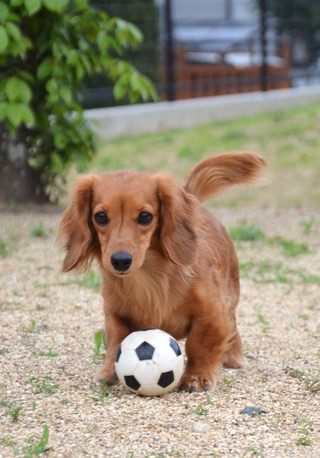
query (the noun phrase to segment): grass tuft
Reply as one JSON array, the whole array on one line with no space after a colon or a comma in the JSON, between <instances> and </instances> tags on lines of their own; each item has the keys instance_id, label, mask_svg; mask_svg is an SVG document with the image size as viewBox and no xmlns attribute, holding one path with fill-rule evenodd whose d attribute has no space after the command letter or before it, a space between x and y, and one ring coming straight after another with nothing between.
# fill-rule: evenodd
<instances>
[{"instance_id":1,"label":"grass tuft","mask_svg":"<svg viewBox=\"0 0 320 458\"><path fill-rule=\"evenodd\" d=\"M47 395L51 395L55 393L59 388L60 385L58 383L54 383L54 381L51 376L37 377L33 376L28 379L28 383L32 384L34 386L34 390L36 394L38 394L42 393Z\"/></svg>"},{"instance_id":2,"label":"grass tuft","mask_svg":"<svg viewBox=\"0 0 320 458\"><path fill-rule=\"evenodd\" d=\"M35 438L32 436L28 441L28 445L26 445L23 449L24 454L24 458L32 458L41 454L45 453L50 450L50 448L48 444L49 440L49 429L47 425L45 425L43 429L42 434L40 438Z\"/></svg>"},{"instance_id":3,"label":"grass tuft","mask_svg":"<svg viewBox=\"0 0 320 458\"><path fill-rule=\"evenodd\" d=\"M198 407L197 405L193 411L193 413L200 416L204 416L208 414L209 410L203 406L202 405L198 405Z\"/></svg>"},{"instance_id":4,"label":"grass tuft","mask_svg":"<svg viewBox=\"0 0 320 458\"><path fill-rule=\"evenodd\" d=\"M31 229L30 234L32 237L39 238L46 238L48 237L48 233L44 226L45 225L41 222L37 222Z\"/></svg>"},{"instance_id":5,"label":"grass tuft","mask_svg":"<svg viewBox=\"0 0 320 458\"><path fill-rule=\"evenodd\" d=\"M253 224L247 224L246 222L242 222L235 226L230 228L229 232L231 237L234 241L248 241L253 242L263 240L265 239L265 235L262 230Z\"/></svg>"},{"instance_id":6,"label":"grass tuft","mask_svg":"<svg viewBox=\"0 0 320 458\"><path fill-rule=\"evenodd\" d=\"M300 244L292 240L288 240L278 237L274 237L276 238L271 239L271 243L277 245L281 248L282 252L283 255L289 257L296 257L301 255L310 254L311 252L310 248L305 244Z\"/></svg>"},{"instance_id":7,"label":"grass tuft","mask_svg":"<svg viewBox=\"0 0 320 458\"><path fill-rule=\"evenodd\" d=\"M311 284L320 285L320 276L309 273L304 269L296 268L291 268L280 262L274 262L267 260L262 260L257 262L249 261L244 261L240 263L241 277L246 278L256 283L261 284L276 283L293 285L291 284Z\"/></svg>"},{"instance_id":8,"label":"grass tuft","mask_svg":"<svg viewBox=\"0 0 320 458\"><path fill-rule=\"evenodd\" d=\"M94 290L95 291L99 291L101 286L101 282L99 274L92 270L90 270L86 276L81 280L80 281L80 285L83 287Z\"/></svg>"},{"instance_id":9,"label":"grass tuft","mask_svg":"<svg viewBox=\"0 0 320 458\"><path fill-rule=\"evenodd\" d=\"M94 336L93 358L94 363L99 363L103 359L105 355L106 345L104 333L101 331L97 331Z\"/></svg>"},{"instance_id":10,"label":"grass tuft","mask_svg":"<svg viewBox=\"0 0 320 458\"><path fill-rule=\"evenodd\" d=\"M12 422L17 422L19 418L22 408L22 407L14 402L8 401L2 401L1 400L0 405L6 408L5 413L5 415L11 418Z\"/></svg>"},{"instance_id":11,"label":"grass tuft","mask_svg":"<svg viewBox=\"0 0 320 458\"><path fill-rule=\"evenodd\" d=\"M2 238L0 238L0 257L6 257L8 255L9 251L8 243Z\"/></svg>"},{"instance_id":12,"label":"grass tuft","mask_svg":"<svg viewBox=\"0 0 320 458\"><path fill-rule=\"evenodd\" d=\"M308 235L315 230L316 225L316 221L314 217L310 217L310 218L302 220L300 223L300 226L302 227L304 235Z\"/></svg>"}]
</instances>

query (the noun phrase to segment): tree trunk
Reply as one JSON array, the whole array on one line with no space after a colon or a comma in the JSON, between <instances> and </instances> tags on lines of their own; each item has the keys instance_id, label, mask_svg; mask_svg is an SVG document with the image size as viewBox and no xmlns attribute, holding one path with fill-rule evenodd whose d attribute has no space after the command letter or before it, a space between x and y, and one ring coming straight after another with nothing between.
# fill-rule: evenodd
<instances>
[{"instance_id":1,"label":"tree trunk","mask_svg":"<svg viewBox=\"0 0 320 458\"><path fill-rule=\"evenodd\" d=\"M29 164L29 155L27 143L28 130L22 127L20 127L15 135L10 134L2 122L0 125L0 201L7 204L16 203L36 202L39 203L48 201L43 188L39 171L32 169Z\"/></svg>"}]
</instances>

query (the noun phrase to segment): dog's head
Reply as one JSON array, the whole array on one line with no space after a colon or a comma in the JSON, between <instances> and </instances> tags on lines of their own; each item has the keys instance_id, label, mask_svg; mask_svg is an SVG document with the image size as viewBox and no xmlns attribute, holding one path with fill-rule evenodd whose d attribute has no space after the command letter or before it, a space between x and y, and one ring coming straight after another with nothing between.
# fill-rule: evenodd
<instances>
[{"instance_id":1,"label":"dog's head","mask_svg":"<svg viewBox=\"0 0 320 458\"><path fill-rule=\"evenodd\" d=\"M140 172L115 172L102 175L89 175L81 177L76 184L72 202L63 215L60 226L60 236L65 241L67 252L63 266L65 272L77 267L87 268L94 257L98 259L103 269L118 277L133 273L143 266L149 249L157 251L177 265L190 265L194 260L197 245L196 230L199 219L199 205L196 198L188 193L169 176L160 174L151 174Z\"/></svg>"}]
</instances>

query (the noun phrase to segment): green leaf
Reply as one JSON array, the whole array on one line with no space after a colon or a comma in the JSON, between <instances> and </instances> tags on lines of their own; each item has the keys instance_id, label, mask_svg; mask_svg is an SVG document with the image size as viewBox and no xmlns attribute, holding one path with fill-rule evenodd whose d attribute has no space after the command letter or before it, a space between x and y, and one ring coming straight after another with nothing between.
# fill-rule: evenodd
<instances>
[{"instance_id":1,"label":"green leaf","mask_svg":"<svg viewBox=\"0 0 320 458\"><path fill-rule=\"evenodd\" d=\"M53 152L52 154L51 152L50 158L53 170L55 170L56 173L62 173L64 169L65 165L64 162L57 152Z\"/></svg>"},{"instance_id":2,"label":"green leaf","mask_svg":"<svg viewBox=\"0 0 320 458\"><path fill-rule=\"evenodd\" d=\"M135 47L141 42L143 37L142 34L138 28L132 24L122 19L118 18L113 18L115 26L115 35L121 45L125 47Z\"/></svg>"},{"instance_id":3,"label":"green leaf","mask_svg":"<svg viewBox=\"0 0 320 458\"><path fill-rule=\"evenodd\" d=\"M0 54L5 51L9 43L7 30L3 27L5 26L0 25Z\"/></svg>"},{"instance_id":4,"label":"green leaf","mask_svg":"<svg viewBox=\"0 0 320 458\"><path fill-rule=\"evenodd\" d=\"M137 92L141 91L143 89L143 85L141 83L141 78L139 78L139 74L137 72L133 71L130 78L130 83L131 89Z\"/></svg>"},{"instance_id":5,"label":"green leaf","mask_svg":"<svg viewBox=\"0 0 320 458\"><path fill-rule=\"evenodd\" d=\"M46 88L49 93L56 93L58 89L58 84L56 80L52 78L46 83Z\"/></svg>"},{"instance_id":6,"label":"green leaf","mask_svg":"<svg viewBox=\"0 0 320 458\"><path fill-rule=\"evenodd\" d=\"M7 97L10 102L20 101L26 103L30 101L32 97L32 92L28 84L22 80L16 77L12 77L7 80L5 87L5 93Z\"/></svg>"},{"instance_id":7,"label":"green leaf","mask_svg":"<svg viewBox=\"0 0 320 458\"><path fill-rule=\"evenodd\" d=\"M29 127L31 127L35 125L35 119L34 114L30 107L27 105L21 105L21 121L22 121Z\"/></svg>"},{"instance_id":8,"label":"green leaf","mask_svg":"<svg viewBox=\"0 0 320 458\"><path fill-rule=\"evenodd\" d=\"M42 0L42 4L50 11L54 13L59 13L63 12L63 11L69 2L69 0Z\"/></svg>"},{"instance_id":9,"label":"green leaf","mask_svg":"<svg viewBox=\"0 0 320 458\"><path fill-rule=\"evenodd\" d=\"M71 49L67 54L67 63L71 65L71 66L76 65L79 61L78 51L74 49Z\"/></svg>"},{"instance_id":10,"label":"green leaf","mask_svg":"<svg viewBox=\"0 0 320 458\"><path fill-rule=\"evenodd\" d=\"M65 86L60 88L60 94L65 103L70 104L72 103L72 92L69 87Z\"/></svg>"},{"instance_id":11,"label":"green leaf","mask_svg":"<svg viewBox=\"0 0 320 458\"><path fill-rule=\"evenodd\" d=\"M37 70L37 77L40 79L45 79L49 76L52 71L52 65L53 61L51 57L46 57L48 58L44 59L38 67Z\"/></svg>"},{"instance_id":12,"label":"green leaf","mask_svg":"<svg viewBox=\"0 0 320 458\"><path fill-rule=\"evenodd\" d=\"M22 69L18 72L17 71L17 75L26 82L30 83L32 85L35 81L35 77L29 71Z\"/></svg>"},{"instance_id":13,"label":"green leaf","mask_svg":"<svg viewBox=\"0 0 320 458\"><path fill-rule=\"evenodd\" d=\"M6 113L9 121L12 125L13 127L17 128L21 123L23 115L23 110L21 109L22 105L17 103L11 103L7 105Z\"/></svg>"},{"instance_id":14,"label":"green leaf","mask_svg":"<svg viewBox=\"0 0 320 458\"><path fill-rule=\"evenodd\" d=\"M41 7L41 0L24 0L24 3L29 16L30 16L36 13Z\"/></svg>"},{"instance_id":15,"label":"green leaf","mask_svg":"<svg viewBox=\"0 0 320 458\"><path fill-rule=\"evenodd\" d=\"M54 141L55 147L62 150L66 147L68 142L68 138L62 133L61 132L57 132L54 136Z\"/></svg>"},{"instance_id":16,"label":"green leaf","mask_svg":"<svg viewBox=\"0 0 320 458\"><path fill-rule=\"evenodd\" d=\"M9 101L12 102L17 101L19 98L19 79L15 77L12 77L7 80L7 81L4 88L5 92L6 95Z\"/></svg>"},{"instance_id":17,"label":"green leaf","mask_svg":"<svg viewBox=\"0 0 320 458\"><path fill-rule=\"evenodd\" d=\"M0 120L2 120L6 117L6 113L7 103L3 102L1 102L0 105Z\"/></svg>"},{"instance_id":18,"label":"green leaf","mask_svg":"<svg viewBox=\"0 0 320 458\"><path fill-rule=\"evenodd\" d=\"M11 6L13 7L17 7L22 5L24 0L11 0Z\"/></svg>"},{"instance_id":19,"label":"green leaf","mask_svg":"<svg viewBox=\"0 0 320 458\"><path fill-rule=\"evenodd\" d=\"M118 100L122 99L126 94L128 89L128 84L125 80L124 78L120 78L115 84L114 87L114 91L113 89L115 99Z\"/></svg>"},{"instance_id":20,"label":"green leaf","mask_svg":"<svg viewBox=\"0 0 320 458\"><path fill-rule=\"evenodd\" d=\"M6 21L7 17L8 17L9 11L8 7L2 2L0 2L0 21Z\"/></svg>"},{"instance_id":21,"label":"green leaf","mask_svg":"<svg viewBox=\"0 0 320 458\"><path fill-rule=\"evenodd\" d=\"M20 79L19 87L19 91L20 95L19 97L20 101L26 103L26 104L29 103L32 98L32 92L28 84L21 80Z\"/></svg>"},{"instance_id":22,"label":"green leaf","mask_svg":"<svg viewBox=\"0 0 320 458\"><path fill-rule=\"evenodd\" d=\"M12 22L7 22L6 24L6 28L9 35L17 42L21 39L21 32L19 28Z\"/></svg>"}]
</instances>

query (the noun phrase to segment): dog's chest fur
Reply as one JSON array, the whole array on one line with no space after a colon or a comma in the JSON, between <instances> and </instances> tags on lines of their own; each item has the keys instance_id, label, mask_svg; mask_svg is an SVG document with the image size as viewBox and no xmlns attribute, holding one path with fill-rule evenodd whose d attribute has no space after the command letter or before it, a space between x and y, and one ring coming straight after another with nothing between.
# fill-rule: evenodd
<instances>
[{"instance_id":1,"label":"dog's chest fur","mask_svg":"<svg viewBox=\"0 0 320 458\"><path fill-rule=\"evenodd\" d=\"M133 275L121 277L107 278L103 289L106 311L114 313L126 321L133 330L148 328L160 328L168 332L178 338L185 336L190 325L190 319L186 314L186 302L190 292L192 280L192 276L187 269L182 269L167 262L161 263L158 258L156 263L149 262L147 261L141 269ZM112 310L107 310L112 305ZM174 312L175 320L172 319Z\"/></svg>"}]
</instances>

